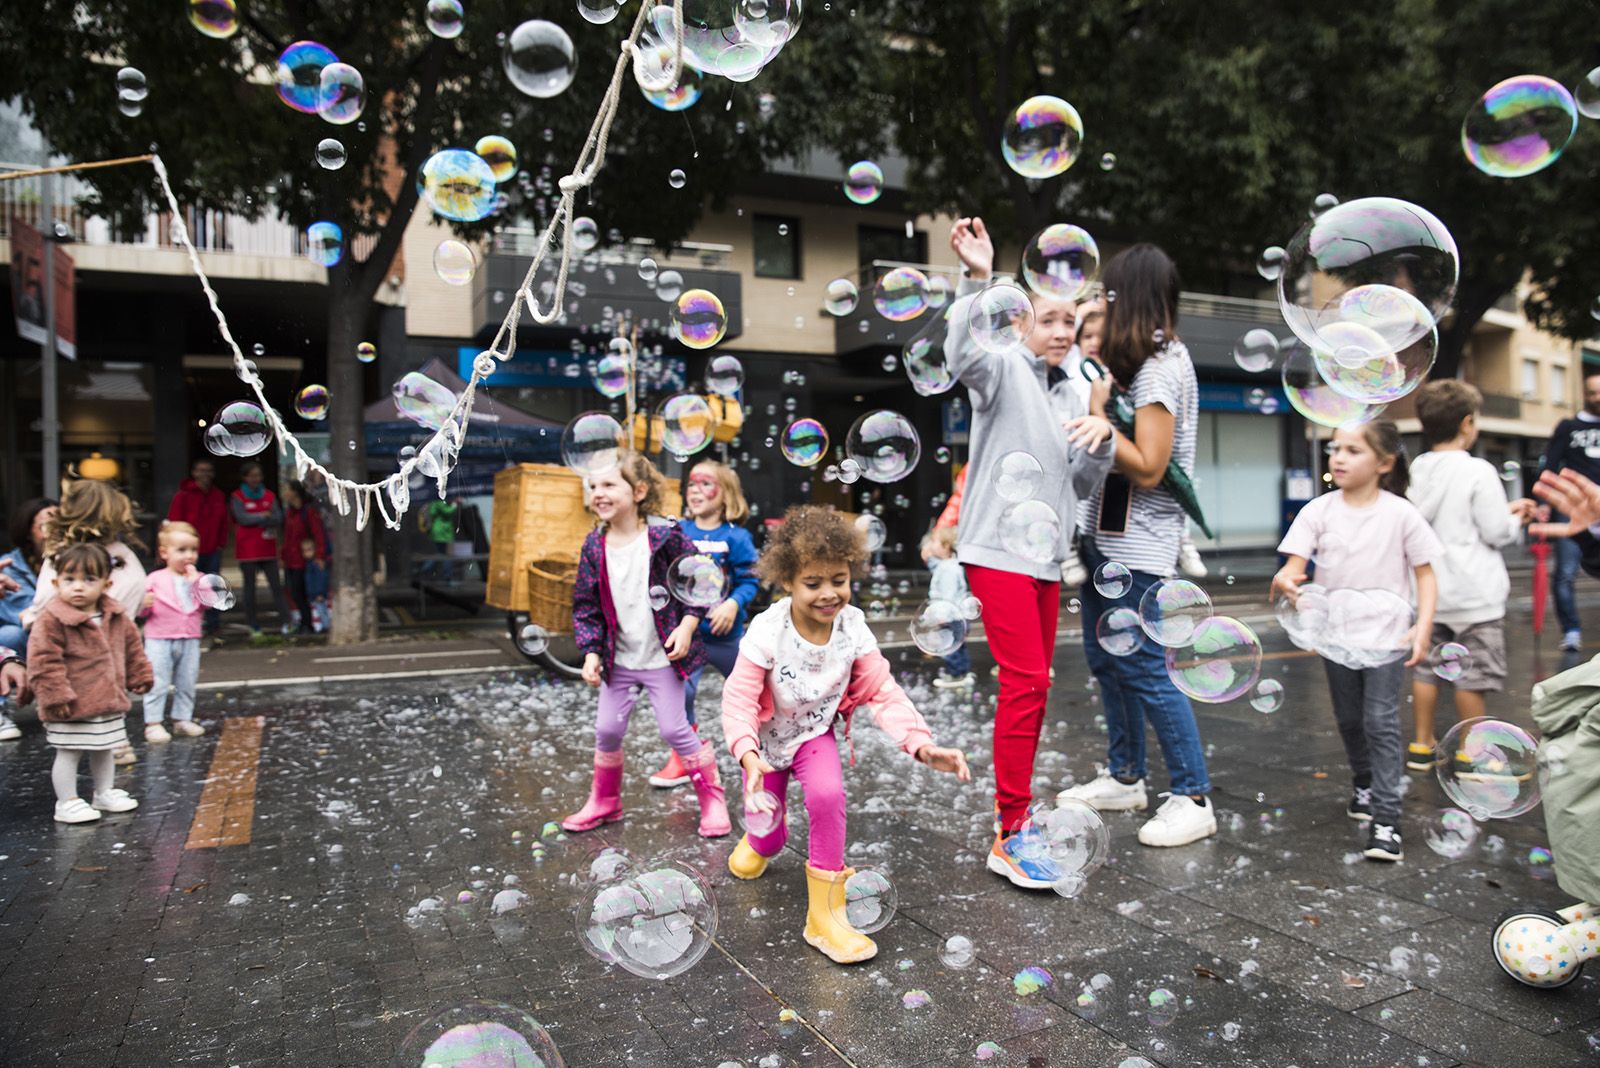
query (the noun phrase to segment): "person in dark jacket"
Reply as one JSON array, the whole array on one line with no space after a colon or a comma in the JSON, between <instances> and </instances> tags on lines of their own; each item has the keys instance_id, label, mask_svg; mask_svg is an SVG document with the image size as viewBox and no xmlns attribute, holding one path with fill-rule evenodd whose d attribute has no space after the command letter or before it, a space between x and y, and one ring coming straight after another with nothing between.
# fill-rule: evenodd
<instances>
[{"instance_id":1,"label":"person in dark jacket","mask_svg":"<svg viewBox=\"0 0 1600 1068\"><path fill-rule=\"evenodd\" d=\"M220 571L222 554L228 540L229 530L229 511L227 495L215 483L216 472L214 462L202 457L191 466L191 477L182 482L169 507L166 519L187 523L194 527L199 537L199 554L195 567L202 573L214 574ZM212 607L205 611L203 630L206 635L214 634L220 626L220 612Z\"/></svg>"},{"instance_id":2,"label":"person in dark jacket","mask_svg":"<svg viewBox=\"0 0 1600 1068\"><path fill-rule=\"evenodd\" d=\"M1545 450L1542 470L1554 473L1570 470L1593 482L1600 483L1600 371L1591 371L1584 377L1584 406L1574 417L1562 420L1554 430ZM1581 647L1581 622L1576 603L1575 582L1580 566L1580 550L1577 541L1563 539L1556 541L1556 567L1551 575L1551 589L1563 635L1560 649L1574 652ZM1544 519L1552 518L1545 509Z\"/></svg>"}]
</instances>

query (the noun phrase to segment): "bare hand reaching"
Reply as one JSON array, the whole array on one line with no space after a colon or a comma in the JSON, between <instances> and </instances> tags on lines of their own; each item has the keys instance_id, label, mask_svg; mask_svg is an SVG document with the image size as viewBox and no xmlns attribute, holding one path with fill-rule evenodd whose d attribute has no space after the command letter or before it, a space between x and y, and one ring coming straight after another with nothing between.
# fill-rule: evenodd
<instances>
[{"instance_id":1,"label":"bare hand reaching","mask_svg":"<svg viewBox=\"0 0 1600 1068\"><path fill-rule=\"evenodd\" d=\"M1563 470L1559 475L1549 471L1543 472L1532 488L1534 495L1569 517L1565 523L1547 522L1533 523L1527 528L1531 536L1551 538L1567 538L1582 532L1600 521L1600 487L1586 477L1571 470Z\"/></svg>"},{"instance_id":2,"label":"bare hand reaching","mask_svg":"<svg viewBox=\"0 0 1600 1068\"><path fill-rule=\"evenodd\" d=\"M979 217L963 218L957 220L951 232L950 245L960 261L967 267L969 276L976 280L986 280L993 271L994 247L983 220Z\"/></svg>"}]
</instances>

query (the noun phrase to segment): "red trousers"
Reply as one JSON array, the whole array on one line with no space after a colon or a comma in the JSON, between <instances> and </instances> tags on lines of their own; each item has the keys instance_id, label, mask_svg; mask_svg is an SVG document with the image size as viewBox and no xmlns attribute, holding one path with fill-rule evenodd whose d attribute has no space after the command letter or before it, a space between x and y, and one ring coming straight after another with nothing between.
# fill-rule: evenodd
<instances>
[{"instance_id":1,"label":"red trousers","mask_svg":"<svg viewBox=\"0 0 1600 1068\"><path fill-rule=\"evenodd\" d=\"M982 605L982 618L989 647L999 666L999 695L994 728L994 758L997 800L1002 828L1015 831L1025 820L1030 802L1034 761L1046 709L1059 608L1059 582L1042 580L1021 574L966 564L965 571L970 588Z\"/></svg>"}]
</instances>

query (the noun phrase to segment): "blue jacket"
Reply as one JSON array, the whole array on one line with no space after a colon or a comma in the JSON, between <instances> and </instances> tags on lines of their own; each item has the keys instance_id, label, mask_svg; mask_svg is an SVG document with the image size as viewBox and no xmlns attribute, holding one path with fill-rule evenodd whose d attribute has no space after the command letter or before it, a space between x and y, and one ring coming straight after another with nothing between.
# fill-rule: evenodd
<instances>
[{"instance_id":1,"label":"blue jacket","mask_svg":"<svg viewBox=\"0 0 1600 1068\"><path fill-rule=\"evenodd\" d=\"M327 566L323 563L307 561L304 572L307 600L314 601L328 596L329 587Z\"/></svg>"},{"instance_id":2,"label":"blue jacket","mask_svg":"<svg viewBox=\"0 0 1600 1068\"><path fill-rule=\"evenodd\" d=\"M746 625L749 606L759 591L759 583L754 572L757 555L751 535L742 527L727 522L711 530L700 529L692 518L679 519L678 528L693 543L698 551L715 559L722 567L729 580L729 596L738 605L738 615L733 629L726 635L712 635L708 618L702 620L700 631L701 639L722 642L735 641L741 637Z\"/></svg>"},{"instance_id":3,"label":"blue jacket","mask_svg":"<svg viewBox=\"0 0 1600 1068\"><path fill-rule=\"evenodd\" d=\"M19 589L0 597L0 623L21 626L21 613L33 604L38 578L28 564L23 551L19 546L0 558L10 560L11 564L0 573L9 576L19 584Z\"/></svg>"}]
</instances>

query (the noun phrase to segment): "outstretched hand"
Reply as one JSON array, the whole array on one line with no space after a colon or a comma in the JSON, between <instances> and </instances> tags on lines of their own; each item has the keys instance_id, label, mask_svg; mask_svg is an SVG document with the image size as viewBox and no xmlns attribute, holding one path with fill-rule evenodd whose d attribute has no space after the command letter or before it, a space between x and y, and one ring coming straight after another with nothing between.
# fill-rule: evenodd
<instances>
[{"instance_id":1,"label":"outstretched hand","mask_svg":"<svg viewBox=\"0 0 1600 1068\"><path fill-rule=\"evenodd\" d=\"M749 750L740 761L744 772L744 788L745 806L747 811L767 812L776 811L776 800L770 792L765 790L764 776L772 773L776 770L762 758L756 750Z\"/></svg>"},{"instance_id":2,"label":"outstretched hand","mask_svg":"<svg viewBox=\"0 0 1600 1068\"><path fill-rule=\"evenodd\" d=\"M1570 537L1582 532L1600 521L1600 487L1583 475L1570 470L1564 470L1558 474L1548 471L1543 472L1531 489L1535 495L1570 518L1564 523L1548 522L1533 523L1527 528L1530 534L1537 537L1558 538Z\"/></svg>"},{"instance_id":3,"label":"outstretched hand","mask_svg":"<svg viewBox=\"0 0 1600 1068\"><path fill-rule=\"evenodd\" d=\"M980 280L986 279L992 271L994 258L994 244L981 217L964 217L957 220L951 231L950 245L960 261L966 266L971 277Z\"/></svg>"},{"instance_id":4,"label":"outstretched hand","mask_svg":"<svg viewBox=\"0 0 1600 1068\"><path fill-rule=\"evenodd\" d=\"M938 771L955 774L960 782L971 782L971 773L963 751L957 748L940 747L928 745L920 748L914 756L918 761Z\"/></svg>"}]
</instances>

